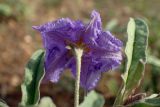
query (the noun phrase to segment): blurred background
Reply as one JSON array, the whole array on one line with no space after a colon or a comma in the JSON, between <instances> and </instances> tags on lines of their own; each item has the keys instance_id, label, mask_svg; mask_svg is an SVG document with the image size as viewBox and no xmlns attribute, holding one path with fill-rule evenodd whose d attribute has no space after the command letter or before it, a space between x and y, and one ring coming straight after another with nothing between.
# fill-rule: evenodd
<instances>
[{"instance_id":1,"label":"blurred background","mask_svg":"<svg viewBox=\"0 0 160 107\"><path fill-rule=\"evenodd\" d=\"M43 48L40 34L32 29L32 25L39 25L49 21L55 20L62 17L68 17L72 19L80 19L87 23L90 19L90 14L92 10L96 10L100 12L103 23L104 30L110 30L115 36L123 41L125 48L125 43L127 39L126 30L127 24L130 17L138 18L142 18L148 23L150 32L149 41L148 58L148 62L146 66L145 73L144 77L142 78L142 82L139 88L136 89L136 93L143 92L148 94L153 93L158 93L160 90L160 72L160 54L160 1L158 0L94 0L0 0L0 98L4 100L12 107L16 107L21 97L21 90L20 85L22 82L24 75L24 69L25 65L34 51L38 49ZM70 72L66 72L61 78L58 84L49 83L41 85L41 96L50 96L58 107L73 107L74 91L74 82ZM96 91L103 94L106 100L105 107L110 107L115 99L115 96L121 84L121 79L120 74L122 73L124 64L118 69L112 72L108 72L103 75L101 80L96 88ZM83 96L83 90L81 95Z\"/></svg>"}]
</instances>

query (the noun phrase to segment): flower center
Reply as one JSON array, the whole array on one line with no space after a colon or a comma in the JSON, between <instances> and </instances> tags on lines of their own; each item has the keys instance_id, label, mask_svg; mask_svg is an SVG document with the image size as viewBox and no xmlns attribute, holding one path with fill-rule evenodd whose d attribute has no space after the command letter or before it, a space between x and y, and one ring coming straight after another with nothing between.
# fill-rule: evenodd
<instances>
[{"instance_id":1,"label":"flower center","mask_svg":"<svg viewBox=\"0 0 160 107\"><path fill-rule=\"evenodd\" d=\"M83 38L80 38L78 41L74 42L67 40L65 41L67 42L65 42L67 46L65 47L68 49L79 48L83 49L84 53L86 53L90 52L90 48L83 42Z\"/></svg>"}]
</instances>

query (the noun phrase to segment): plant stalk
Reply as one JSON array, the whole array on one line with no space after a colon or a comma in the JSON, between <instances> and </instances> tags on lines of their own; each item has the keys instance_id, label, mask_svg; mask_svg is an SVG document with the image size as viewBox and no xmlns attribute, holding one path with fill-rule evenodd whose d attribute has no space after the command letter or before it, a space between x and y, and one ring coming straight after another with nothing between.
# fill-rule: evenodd
<instances>
[{"instance_id":1,"label":"plant stalk","mask_svg":"<svg viewBox=\"0 0 160 107\"><path fill-rule=\"evenodd\" d=\"M74 48L74 52L76 60L76 76L75 89L75 96L74 107L79 107L79 93L80 83L80 79L81 65L81 61L83 53L83 49L79 48Z\"/></svg>"}]
</instances>

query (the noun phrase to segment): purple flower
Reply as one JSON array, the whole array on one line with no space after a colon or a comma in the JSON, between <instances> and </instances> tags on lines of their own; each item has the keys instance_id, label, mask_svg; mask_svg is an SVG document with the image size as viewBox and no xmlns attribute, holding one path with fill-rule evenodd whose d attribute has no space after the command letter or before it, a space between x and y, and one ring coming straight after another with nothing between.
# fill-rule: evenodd
<instances>
[{"instance_id":1,"label":"purple flower","mask_svg":"<svg viewBox=\"0 0 160 107\"><path fill-rule=\"evenodd\" d=\"M40 26L33 26L33 28L41 32L42 37L43 39L44 47L46 51L45 60L45 70L46 74L44 79L49 80L53 82L57 82L58 81L61 74L65 69L70 68L74 77L76 74L76 63L75 58L72 52L66 47L69 46L76 47L80 47L84 50L82 58L81 73L80 82L81 86L87 90L90 90L94 88L99 80L101 76L101 73L104 72L111 70L119 66L121 62L122 58L121 52L122 42L114 37L109 31L103 31L102 29L102 25L100 16L98 12L94 11L93 11L91 15L91 20L88 24L84 24L84 23L78 20L75 21L68 18L63 18L56 21L50 22Z\"/></svg>"}]
</instances>

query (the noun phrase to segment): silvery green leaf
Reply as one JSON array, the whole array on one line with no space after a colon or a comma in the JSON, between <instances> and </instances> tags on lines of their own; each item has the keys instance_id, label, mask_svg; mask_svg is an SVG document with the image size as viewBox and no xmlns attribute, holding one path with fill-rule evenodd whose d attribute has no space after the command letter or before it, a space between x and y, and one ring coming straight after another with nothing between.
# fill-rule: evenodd
<instances>
[{"instance_id":1,"label":"silvery green leaf","mask_svg":"<svg viewBox=\"0 0 160 107\"><path fill-rule=\"evenodd\" d=\"M51 98L47 97L43 97L40 101L40 102L38 107L56 107L54 103L53 103Z\"/></svg>"},{"instance_id":2,"label":"silvery green leaf","mask_svg":"<svg viewBox=\"0 0 160 107\"><path fill-rule=\"evenodd\" d=\"M136 28L135 31L134 43L133 46L132 59L131 63L129 67L127 67L128 69L128 74L126 82L126 90L128 91L132 91L132 89L136 87L139 83L139 80L140 82L142 76L144 73L144 69L146 61L146 52L148 44L148 38L149 32L147 24L142 20L140 19L135 19Z\"/></svg>"},{"instance_id":3,"label":"silvery green leaf","mask_svg":"<svg viewBox=\"0 0 160 107\"><path fill-rule=\"evenodd\" d=\"M146 52L148 44L148 38L149 32L147 24L141 19L135 19L131 18L128 24L127 30L128 36L128 41L126 45L125 52L127 60L126 59L125 73L122 77L124 81L124 83L117 95L117 97L115 101L114 105L117 105L122 104L125 98L123 97L128 97L130 93L131 95L132 90L136 88L139 84L142 77L144 73L144 71L146 60Z\"/></svg>"},{"instance_id":4,"label":"silvery green leaf","mask_svg":"<svg viewBox=\"0 0 160 107\"><path fill-rule=\"evenodd\" d=\"M129 107L160 107L160 98L158 97L159 98L155 98L145 99L141 100L129 105L126 106Z\"/></svg>"},{"instance_id":5,"label":"silvery green leaf","mask_svg":"<svg viewBox=\"0 0 160 107\"><path fill-rule=\"evenodd\" d=\"M5 100L4 102L1 98L0 101L0 107L9 107L5 102Z\"/></svg>"},{"instance_id":6,"label":"silvery green leaf","mask_svg":"<svg viewBox=\"0 0 160 107\"><path fill-rule=\"evenodd\" d=\"M103 107L105 102L105 101L102 95L99 94L94 91L92 91L89 93L88 94L85 98L84 100L80 105L80 107Z\"/></svg>"},{"instance_id":7,"label":"silvery green leaf","mask_svg":"<svg viewBox=\"0 0 160 107\"><path fill-rule=\"evenodd\" d=\"M43 50L39 50L35 52L30 59L25 68L25 73L24 80L21 86L22 92L22 97L21 104L19 105L24 106L37 105L40 97L40 91L39 89L41 81L44 75L44 52Z\"/></svg>"}]
</instances>

